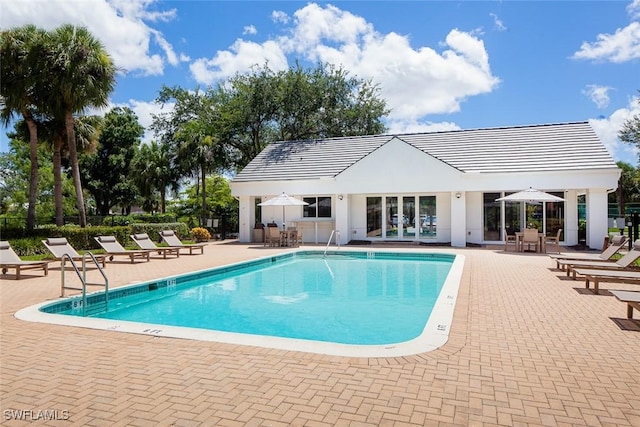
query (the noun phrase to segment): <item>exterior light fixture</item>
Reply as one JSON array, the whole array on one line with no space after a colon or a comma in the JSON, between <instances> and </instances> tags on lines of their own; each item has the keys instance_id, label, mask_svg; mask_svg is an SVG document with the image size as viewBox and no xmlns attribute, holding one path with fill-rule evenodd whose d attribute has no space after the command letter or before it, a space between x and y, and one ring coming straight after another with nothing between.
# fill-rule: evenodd
<instances>
[{"instance_id":1,"label":"exterior light fixture","mask_svg":"<svg viewBox=\"0 0 640 427\"><path fill-rule=\"evenodd\" d=\"M343 200L343 195L341 194L339 194L338 197L339 200Z\"/></svg>"},{"instance_id":2,"label":"exterior light fixture","mask_svg":"<svg viewBox=\"0 0 640 427\"><path fill-rule=\"evenodd\" d=\"M455 196L458 200L459 199L461 198L461 192L460 194L459 192L455 194Z\"/></svg>"}]
</instances>

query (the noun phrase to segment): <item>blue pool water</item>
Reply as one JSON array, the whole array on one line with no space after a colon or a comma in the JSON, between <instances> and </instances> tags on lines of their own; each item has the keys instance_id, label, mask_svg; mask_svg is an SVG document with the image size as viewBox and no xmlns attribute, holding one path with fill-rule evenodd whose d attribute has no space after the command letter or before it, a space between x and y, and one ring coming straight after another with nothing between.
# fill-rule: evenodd
<instances>
[{"instance_id":1,"label":"blue pool water","mask_svg":"<svg viewBox=\"0 0 640 427\"><path fill-rule=\"evenodd\" d=\"M455 257L445 254L377 253L357 252L325 256L307 251L199 273L111 291L107 311L95 313L91 317L238 333L350 344L380 345L403 342L418 337L423 331ZM83 315L76 297L63 306L52 308L45 306L42 310L62 314ZM95 299L97 305L101 298L98 294Z\"/></svg>"}]
</instances>

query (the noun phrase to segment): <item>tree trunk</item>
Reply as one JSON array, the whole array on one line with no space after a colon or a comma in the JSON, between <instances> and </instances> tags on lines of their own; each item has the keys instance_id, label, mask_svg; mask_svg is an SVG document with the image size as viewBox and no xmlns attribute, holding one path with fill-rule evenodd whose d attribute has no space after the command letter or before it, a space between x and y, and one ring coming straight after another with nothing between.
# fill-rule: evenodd
<instances>
[{"instance_id":1,"label":"tree trunk","mask_svg":"<svg viewBox=\"0 0 640 427\"><path fill-rule=\"evenodd\" d=\"M160 213L164 214L165 212L165 208L166 192L166 188L164 187L163 186L160 190L160 195L161 199L160 204Z\"/></svg>"},{"instance_id":2,"label":"tree trunk","mask_svg":"<svg viewBox=\"0 0 640 427\"><path fill-rule=\"evenodd\" d=\"M31 114L28 110L23 110L23 116L26 124L29 130L30 140L30 184L28 202L28 207L26 225L27 230L32 230L35 228L36 216L35 208L36 204L38 181L38 147L37 126Z\"/></svg>"},{"instance_id":3,"label":"tree trunk","mask_svg":"<svg viewBox=\"0 0 640 427\"><path fill-rule=\"evenodd\" d=\"M206 176L206 172L204 164L201 165L202 193L202 199L201 226L206 226Z\"/></svg>"},{"instance_id":4,"label":"tree trunk","mask_svg":"<svg viewBox=\"0 0 640 427\"><path fill-rule=\"evenodd\" d=\"M55 221L57 226L64 226L63 196L62 193L62 175L61 170L62 166L61 159L61 153L64 142L63 137L57 134L54 138L53 163L54 192L55 208Z\"/></svg>"},{"instance_id":5,"label":"tree trunk","mask_svg":"<svg viewBox=\"0 0 640 427\"><path fill-rule=\"evenodd\" d=\"M76 198L79 222L80 227L82 228L86 227L86 214L84 205L84 201L80 176L76 142L75 138L74 123L73 116L71 111L67 111L65 115L65 124L67 135L67 143L69 151L73 180L76 193Z\"/></svg>"}]
</instances>

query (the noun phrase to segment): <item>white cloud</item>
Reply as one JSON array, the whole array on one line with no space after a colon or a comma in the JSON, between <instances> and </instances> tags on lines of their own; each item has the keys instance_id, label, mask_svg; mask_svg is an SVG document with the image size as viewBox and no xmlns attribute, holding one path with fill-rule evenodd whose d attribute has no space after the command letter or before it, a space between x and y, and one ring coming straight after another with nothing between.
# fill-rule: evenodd
<instances>
[{"instance_id":1,"label":"white cloud","mask_svg":"<svg viewBox=\"0 0 640 427\"><path fill-rule=\"evenodd\" d=\"M640 0L632 0L634 1L627 6L627 11L630 16L633 20L638 19L640 19Z\"/></svg>"},{"instance_id":2,"label":"white cloud","mask_svg":"<svg viewBox=\"0 0 640 427\"><path fill-rule=\"evenodd\" d=\"M611 88L607 86L587 85L583 92L586 96L590 98L592 102L596 104L597 108L601 109L606 108L609 104L610 100L609 96L609 92Z\"/></svg>"},{"instance_id":3,"label":"white cloud","mask_svg":"<svg viewBox=\"0 0 640 427\"><path fill-rule=\"evenodd\" d=\"M618 109L607 118L590 119L589 121L597 134L607 148L609 152L616 161L624 161L632 165L636 165L640 166L640 153L637 147L631 144L625 143L619 140L618 134L625 122L635 117L640 117L640 104L637 98L630 100L627 107Z\"/></svg>"},{"instance_id":4,"label":"white cloud","mask_svg":"<svg viewBox=\"0 0 640 427\"><path fill-rule=\"evenodd\" d=\"M453 122L442 122L438 123L428 122L423 122L411 120L395 120L387 122L386 124L388 128L387 134L394 134L418 133L431 132L436 132L460 130L461 128Z\"/></svg>"},{"instance_id":5,"label":"white cloud","mask_svg":"<svg viewBox=\"0 0 640 427\"><path fill-rule=\"evenodd\" d=\"M225 79L234 75L239 72L246 72L256 65L261 66L267 63L270 69L276 71L287 69L288 65L286 57L281 47L275 41L268 41L260 44L239 39L231 46L230 50L222 51L218 51L214 57L210 59L204 58L197 59L189 66L195 80L199 83L209 85L216 81Z\"/></svg>"},{"instance_id":6,"label":"white cloud","mask_svg":"<svg viewBox=\"0 0 640 427\"><path fill-rule=\"evenodd\" d=\"M16 0L8 2L3 2L0 17L0 28L8 28L28 24L34 24L41 28L52 29L66 23L87 26L95 36L100 39L112 57L117 67L123 70L144 75L162 75L166 61L175 66L181 61L189 60L187 55L175 53L171 44L167 42L161 32L149 26L146 22L170 21L175 18L176 13L175 9L160 11L153 10L157 0L96 0L84 2L61 0L36 1L30 0Z\"/></svg>"},{"instance_id":7,"label":"white cloud","mask_svg":"<svg viewBox=\"0 0 640 427\"><path fill-rule=\"evenodd\" d=\"M425 115L456 112L460 110L460 105L467 97L491 92L501 81L491 73L488 55L483 42L472 34L455 29L449 32L439 51L427 46L411 47L409 37L395 33L381 34L363 18L330 5L324 7L311 3L296 11L291 26L284 28L287 35L259 44L239 39L227 50L217 52L213 58L199 58L190 67L197 82L207 84L230 77L237 72L246 72L255 64L262 65L266 60L273 70L287 69L288 65L286 55L290 54L314 63L319 61L341 66L353 76L367 80L371 79L380 87L382 99L387 100L391 121L416 121ZM281 13L274 12L273 16L279 22L288 22Z\"/></svg>"},{"instance_id":8,"label":"white cloud","mask_svg":"<svg viewBox=\"0 0 640 427\"><path fill-rule=\"evenodd\" d=\"M596 42L591 43L587 42L583 42L578 52L574 53L573 58L578 59L609 61L615 63L626 62L640 58L640 22L631 22L627 27L617 29L614 34L599 34Z\"/></svg>"},{"instance_id":9,"label":"white cloud","mask_svg":"<svg viewBox=\"0 0 640 427\"><path fill-rule=\"evenodd\" d=\"M244 27L243 32L244 35L255 35L257 34L257 30L255 26L251 25L248 25Z\"/></svg>"},{"instance_id":10,"label":"white cloud","mask_svg":"<svg viewBox=\"0 0 640 427\"><path fill-rule=\"evenodd\" d=\"M494 22L494 29L500 32L508 30L507 29L507 27L506 27L501 19L499 19L497 15L493 13L488 14L493 18Z\"/></svg>"},{"instance_id":11,"label":"white cloud","mask_svg":"<svg viewBox=\"0 0 640 427\"><path fill-rule=\"evenodd\" d=\"M290 18L285 12L281 11L273 11L271 15L271 18L273 22L279 23L286 24L289 22Z\"/></svg>"}]
</instances>

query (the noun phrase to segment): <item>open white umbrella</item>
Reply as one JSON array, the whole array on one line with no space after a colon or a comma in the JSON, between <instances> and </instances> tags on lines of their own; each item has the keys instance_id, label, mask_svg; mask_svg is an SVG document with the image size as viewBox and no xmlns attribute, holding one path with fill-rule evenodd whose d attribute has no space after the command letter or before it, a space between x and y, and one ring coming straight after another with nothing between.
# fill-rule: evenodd
<instances>
[{"instance_id":1,"label":"open white umbrella","mask_svg":"<svg viewBox=\"0 0 640 427\"><path fill-rule=\"evenodd\" d=\"M288 195L283 192L282 194L259 204L259 206L282 206L283 212L283 225L285 222L285 206L295 206L308 205L308 203L294 197Z\"/></svg>"},{"instance_id":2,"label":"open white umbrella","mask_svg":"<svg viewBox=\"0 0 640 427\"><path fill-rule=\"evenodd\" d=\"M532 188L511 194L507 196L496 199L496 201L502 201L525 202L547 202L564 201L564 199L542 191Z\"/></svg>"}]
</instances>

